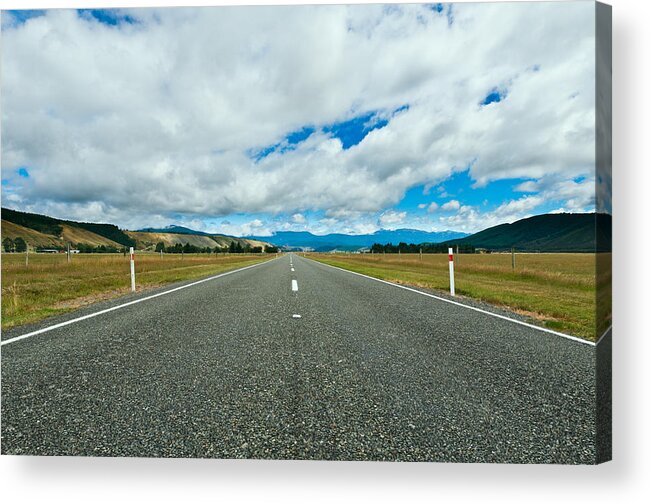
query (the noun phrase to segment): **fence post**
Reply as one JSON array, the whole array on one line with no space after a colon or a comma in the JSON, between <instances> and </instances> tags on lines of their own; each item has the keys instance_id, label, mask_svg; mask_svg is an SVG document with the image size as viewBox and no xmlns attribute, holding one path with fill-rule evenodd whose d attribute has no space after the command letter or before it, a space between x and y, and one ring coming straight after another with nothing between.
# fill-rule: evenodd
<instances>
[{"instance_id":1,"label":"fence post","mask_svg":"<svg viewBox=\"0 0 651 504\"><path fill-rule=\"evenodd\" d=\"M422 260L422 246L419 251L419 258L421 262Z\"/></svg>"},{"instance_id":2,"label":"fence post","mask_svg":"<svg viewBox=\"0 0 651 504\"><path fill-rule=\"evenodd\" d=\"M515 270L515 255L514 248L513 246L511 250L512 260L512 270Z\"/></svg>"},{"instance_id":3,"label":"fence post","mask_svg":"<svg viewBox=\"0 0 651 504\"><path fill-rule=\"evenodd\" d=\"M449 247L448 249L449 261L450 286L450 292L452 296L455 296L454 270L454 259L453 248Z\"/></svg>"},{"instance_id":4,"label":"fence post","mask_svg":"<svg viewBox=\"0 0 651 504\"><path fill-rule=\"evenodd\" d=\"M68 243L67 246L67 262L70 263L71 261L70 247L70 243Z\"/></svg>"},{"instance_id":5,"label":"fence post","mask_svg":"<svg viewBox=\"0 0 651 504\"><path fill-rule=\"evenodd\" d=\"M130 262L131 284L131 288L132 292L136 292L135 277L135 270L134 255L134 251L133 247L130 247Z\"/></svg>"},{"instance_id":6,"label":"fence post","mask_svg":"<svg viewBox=\"0 0 651 504\"><path fill-rule=\"evenodd\" d=\"M29 259L29 245L27 241L26 243L26 250L25 263L26 267L28 267Z\"/></svg>"}]
</instances>

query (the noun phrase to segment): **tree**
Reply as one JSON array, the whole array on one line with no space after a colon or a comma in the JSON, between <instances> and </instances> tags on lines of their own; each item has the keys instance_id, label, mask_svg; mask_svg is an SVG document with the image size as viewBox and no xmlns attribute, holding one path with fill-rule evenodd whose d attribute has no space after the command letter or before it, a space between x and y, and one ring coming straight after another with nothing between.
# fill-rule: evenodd
<instances>
[{"instance_id":1,"label":"tree","mask_svg":"<svg viewBox=\"0 0 651 504\"><path fill-rule=\"evenodd\" d=\"M5 252L10 252L13 250L14 246L14 241L10 238L8 237L4 239L2 243L4 248Z\"/></svg>"},{"instance_id":2,"label":"tree","mask_svg":"<svg viewBox=\"0 0 651 504\"><path fill-rule=\"evenodd\" d=\"M160 252L165 250L165 246L164 242L159 242L156 244L155 251L156 252Z\"/></svg>"},{"instance_id":3,"label":"tree","mask_svg":"<svg viewBox=\"0 0 651 504\"><path fill-rule=\"evenodd\" d=\"M229 251L230 253L234 253L237 252L237 248L235 243L236 242L232 241L229 246Z\"/></svg>"},{"instance_id":4,"label":"tree","mask_svg":"<svg viewBox=\"0 0 651 504\"><path fill-rule=\"evenodd\" d=\"M22 237L17 237L14 241L15 251L18 252L25 252L27 249L27 244Z\"/></svg>"}]
</instances>

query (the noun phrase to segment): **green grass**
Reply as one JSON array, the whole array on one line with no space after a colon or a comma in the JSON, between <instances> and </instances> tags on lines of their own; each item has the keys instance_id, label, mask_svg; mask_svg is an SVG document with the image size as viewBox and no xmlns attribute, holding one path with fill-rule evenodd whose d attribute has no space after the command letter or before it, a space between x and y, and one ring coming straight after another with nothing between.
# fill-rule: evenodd
<instances>
[{"instance_id":1,"label":"green grass","mask_svg":"<svg viewBox=\"0 0 651 504\"><path fill-rule=\"evenodd\" d=\"M594 341L610 324L610 299L602 299L602 291L600 286L600 318L596 321L596 254L556 254L516 254L516 270L511 269L511 254L463 254L457 256L455 268L455 294L491 303L530 317L538 324L548 328ZM311 259L392 282L445 291L449 292L448 256L443 254L424 254L421 260L418 254L356 254L348 255L310 254ZM611 277L603 275L605 283Z\"/></svg>"},{"instance_id":2,"label":"green grass","mask_svg":"<svg viewBox=\"0 0 651 504\"><path fill-rule=\"evenodd\" d=\"M25 265L25 254L2 254L2 329L38 321L50 316L61 314L91 303L117 297L130 292L130 270L129 257L121 254L73 254L71 262L67 262L65 254L29 254L29 265ZM203 277L270 259L276 255L228 255L186 254L182 257L177 254L168 254L161 257L157 254L136 254L136 281L138 291L179 281Z\"/></svg>"}]
</instances>

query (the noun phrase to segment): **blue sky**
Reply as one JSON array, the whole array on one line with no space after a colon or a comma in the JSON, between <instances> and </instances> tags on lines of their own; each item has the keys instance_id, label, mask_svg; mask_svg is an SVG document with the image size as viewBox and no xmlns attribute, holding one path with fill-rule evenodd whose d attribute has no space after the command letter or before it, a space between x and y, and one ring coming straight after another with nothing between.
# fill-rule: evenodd
<instances>
[{"instance_id":1,"label":"blue sky","mask_svg":"<svg viewBox=\"0 0 651 504\"><path fill-rule=\"evenodd\" d=\"M124 23L131 24L137 23L136 18L131 16L122 9L77 9L76 12L79 17L85 20L92 20L108 26L117 26ZM23 24L28 20L46 15L47 10L26 10L13 10L3 11L3 15L8 18L7 22L12 26L18 26Z\"/></svg>"},{"instance_id":2,"label":"blue sky","mask_svg":"<svg viewBox=\"0 0 651 504\"><path fill-rule=\"evenodd\" d=\"M64 218L111 222L130 229L173 224L229 234L269 234L276 230L365 233L384 228L473 231L545 212L582 212L594 210L594 58L594 20L590 3L521 3L335 6L305 6L271 9L245 8L15 11L3 17L2 205Z\"/></svg>"}]
</instances>

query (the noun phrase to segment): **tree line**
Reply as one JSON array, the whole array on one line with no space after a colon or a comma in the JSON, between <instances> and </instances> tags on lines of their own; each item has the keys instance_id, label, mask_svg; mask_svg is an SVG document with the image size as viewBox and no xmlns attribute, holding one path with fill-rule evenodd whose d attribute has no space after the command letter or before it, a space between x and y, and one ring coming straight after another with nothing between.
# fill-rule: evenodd
<instances>
[{"instance_id":1,"label":"tree line","mask_svg":"<svg viewBox=\"0 0 651 504\"><path fill-rule=\"evenodd\" d=\"M400 242L397 246L390 243L384 244L374 243L370 250L373 253L418 253L422 251L424 253L448 253L448 248L451 247L457 252L457 246L459 253L475 253L475 249L472 245L464 244L430 243L415 244L411 243Z\"/></svg>"},{"instance_id":2,"label":"tree line","mask_svg":"<svg viewBox=\"0 0 651 504\"><path fill-rule=\"evenodd\" d=\"M2 244L5 252L25 252L27 249L27 244L23 238L19 237L12 239L8 237L3 240Z\"/></svg>"}]
</instances>

